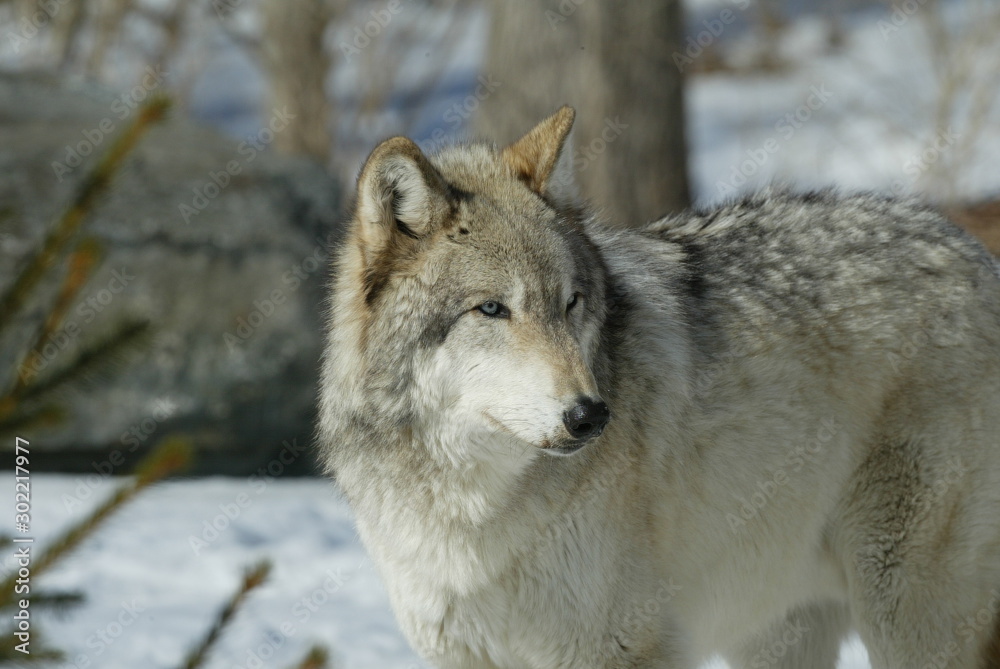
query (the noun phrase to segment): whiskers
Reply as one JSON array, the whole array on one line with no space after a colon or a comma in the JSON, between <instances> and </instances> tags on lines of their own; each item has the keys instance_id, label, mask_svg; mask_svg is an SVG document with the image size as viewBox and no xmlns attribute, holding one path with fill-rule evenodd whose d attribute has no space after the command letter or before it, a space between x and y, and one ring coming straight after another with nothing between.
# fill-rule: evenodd
<instances>
[{"instance_id":1,"label":"whiskers","mask_svg":"<svg viewBox=\"0 0 1000 669\"><path fill-rule=\"evenodd\" d=\"M546 438L541 439L540 443L535 443L525 435L541 435L547 430L539 429L538 418L541 414L534 405L522 405L520 406L496 407L482 412L490 418L492 424L498 424L503 431L513 437L508 446L511 454L522 457L528 454L532 449L549 447L550 439Z\"/></svg>"}]
</instances>

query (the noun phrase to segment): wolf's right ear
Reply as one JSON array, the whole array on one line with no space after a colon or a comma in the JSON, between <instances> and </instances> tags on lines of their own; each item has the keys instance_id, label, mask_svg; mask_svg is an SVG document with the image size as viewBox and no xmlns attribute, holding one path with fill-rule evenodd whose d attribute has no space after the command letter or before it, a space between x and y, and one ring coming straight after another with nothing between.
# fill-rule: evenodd
<instances>
[{"instance_id":1,"label":"wolf's right ear","mask_svg":"<svg viewBox=\"0 0 1000 669\"><path fill-rule=\"evenodd\" d=\"M394 137L383 142L372 152L361 172L358 182L356 215L360 240L368 248L383 248L397 236L416 239L431 233L435 221L441 221L448 213L447 186L441 176L414 142L406 137Z\"/></svg>"},{"instance_id":2,"label":"wolf's right ear","mask_svg":"<svg viewBox=\"0 0 1000 669\"><path fill-rule=\"evenodd\" d=\"M571 155L572 151L566 146L575 117L575 111L570 106L563 106L514 143L502 150L501 157L522 181L531 189L540 194L549 193L554 190L561 191L572 187Z\"/></svg>"}]
</instances>

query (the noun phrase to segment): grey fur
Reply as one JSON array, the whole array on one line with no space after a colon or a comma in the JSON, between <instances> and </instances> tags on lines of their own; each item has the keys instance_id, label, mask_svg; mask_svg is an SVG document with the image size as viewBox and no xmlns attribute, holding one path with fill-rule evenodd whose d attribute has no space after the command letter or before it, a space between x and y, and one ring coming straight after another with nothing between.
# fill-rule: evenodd
<instances>
[{"instance_id":1,"label":"grey fur","mask_svg":"<svg viewBox=\"0 0 1000 669\"><path fill-rule=\"evenodd\" d=\"M928 207L875 195L768 191L714 209L664 218L636 231L609 230L584 210L546 190L553 155L569 130L562 111L509 155L485 145L457 146L427 160L402 139L376 150L362 174L352 232L339 254L321 396L320 434L329 469L357 514L359 531L384 576L401 626L418 651L440 668L693 669L712 652L722 652L740 668L834 668L839 641L848 629L859 630L875 669L983 669L1000 597L1000 285L994 261L980 245ZM493 361L531 358L561 398L600 393L613 414L606 431L571 457L547 457L568 439L538 428L537 399L515 403L531 364L478 376ZM455 408L467 399L452 388L467 378L512 407L489 427L478 414ZM474 307L488 299L513 301L511 320L484 320ZM536 159L545 166L525 179L518 171ZM570 291L581 292L581 308L567 307ZM990 623L963 626L985 610ZM789 644L789 624L802 633Z\"/></svg>"}]
</instances>

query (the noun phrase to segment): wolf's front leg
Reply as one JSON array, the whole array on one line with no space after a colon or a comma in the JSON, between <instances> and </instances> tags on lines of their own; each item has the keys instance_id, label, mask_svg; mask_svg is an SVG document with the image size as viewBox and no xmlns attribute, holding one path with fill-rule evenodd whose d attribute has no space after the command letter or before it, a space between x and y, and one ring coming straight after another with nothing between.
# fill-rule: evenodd
<instances>
[{"instance_id":1,"label":"wolf's front leg","mask_svg":"<svg viewBox=\"0 0 1000 669\"><path fill-rule=\"evenodd\" d=\"M836 669L841 642L848 632L851 619L847 606L833 603L813 604L795 609L783 620L776 623L764 634L739 644L737 648L726 654L733 669L752 669L763 667L770 669Z\"/></svg>"},{"instance_id":2,"label":"wolf's front leg","mask_svg":"<svg viewBox=\"0 0 1000 669\"><path fill-rule=\"evenodd\" d=\"M690 648L689 636L677 622L667 605L659 606L659 602L669 601L671 590L662 586L659 590L651 591L649 598L633 604L628 613L618 620L615 631L606 642L604 646L608 651L595 666L601 669L696 669L697 665Z\"/></svg>"}]
</instances>

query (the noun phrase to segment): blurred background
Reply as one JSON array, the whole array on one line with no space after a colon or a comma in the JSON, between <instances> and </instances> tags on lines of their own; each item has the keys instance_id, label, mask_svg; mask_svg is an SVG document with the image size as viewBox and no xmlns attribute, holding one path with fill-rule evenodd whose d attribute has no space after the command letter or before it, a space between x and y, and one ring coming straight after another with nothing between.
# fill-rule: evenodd
<instances>
[{"instance_id":1,"label":"blurred background","mask_svg":"<svg viewBox=\"0 0 1000 669\"><path fill-rule=\"evenodd\" d=\"M999 254L1000 250L1000 40L1000 5L992 0L701 0L619 3L602 0L375 0L0 0L0 436L5 468L26 465L31 475L31 534L40 550L38 641L65 667L422 667L396 629L376 575L356 540L348 512L329 483L316 477L312 430L328 261L350 203L354 177L368 152L387 135L408 134L427 152L470 137L510 142L564 103L577 108L571 151L581 193L616 226L635 225L684 207L709 205L776 181L803 188L867 189L929 199ZM846 646L842 667L868 667L862 648ZM0 652L0 662L26 663L12 646ZM16 576L16 562L6 554L0 578ZM30 458L17 463L16 439L26 440ZM0 484L14 498L14 470ZM0 609L14 604L0 591Z\"/></svg>"}]
</instances>

